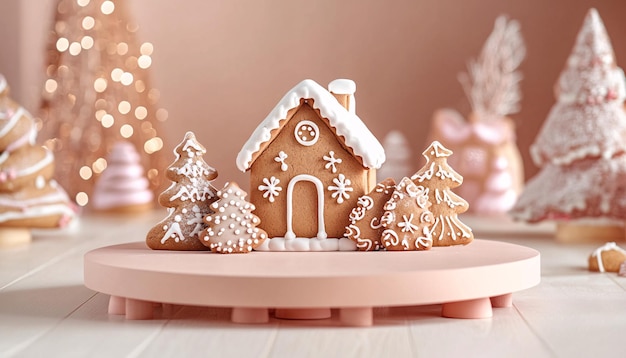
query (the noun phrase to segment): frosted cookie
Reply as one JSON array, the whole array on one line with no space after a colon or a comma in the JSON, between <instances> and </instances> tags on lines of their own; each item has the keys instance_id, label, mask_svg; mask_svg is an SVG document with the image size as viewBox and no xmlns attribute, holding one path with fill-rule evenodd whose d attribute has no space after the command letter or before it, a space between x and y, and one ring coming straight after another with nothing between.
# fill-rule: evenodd
<instances>
[{"instance_id":1,"label":"frosted cookie","mask_svg":"<svg viewBox=\"0 0 626 358\"><path fill-rule=\"evenodd\" d=\"M431 204L428 200L427 190L422 186L415 185L410 179L405 177L401 181L396 187L390 199L384 206L385 211L382 217L382 225L384 229L382 233L381 241L384 248L391 251L426 250L431 248L433 241L430 232L430 227L433 223L433 216L429 209Z\"/></svg>"},{"instance_id":2,"label":"frosted cookie","mask_svg":"<svg viewBox=\"0 0 626 358\"><path fill-rule=\"evenodd\" d=\"M366 251L378 250L382 247L380 240L384 229L381 222L381 218L384 212L383 206L390 200L395 188L395 181L391 178L387 178L381 182L367 195L362 196L357 200L357 205L352 211L350 215L350 225L346 227L346 237L356 243L357 250Z\"/></svg>"},{"instance_id":3,"label":"frosted cookie","mask_svg":"<svg viewBox=\"0 0 626 358\"><path fill-rule=\"evenodd\" d=\"M91 201L94 209L98 211L105 211L115 213L125 213L140 212L152 209L154 195L150 189L148 180L144 175L144 169L139 162L140 158L133 144L129 142L116 142L107 159L108 164L106 168L101 174L95 185Z\"/></svg>"},{"instance_id":4,"label":"frosted cookie","mask_svg":"<svg viewBox=\"0 0 626 358\"><path fill-rule=\"evenodd\" d=\"M588 263L590 271L603 272L618 272L622 263L626 261L626 251L618 246L617 246L615 242L609 242L597 249L589 256Z\"/></svg>"},{"instance_id":5,"label":"frosted cookie","mask_svg":"<svg viewBox=\"0 0 626 358\"><path fill-rule=\"evenodd\" d=\"M206 215L213 213L210 208L210 204L217 200L216 190L210 183L218 176L217 171L206 163L202 157L207 151L196 139L192 132L187 132L183 140L174 150L176 160L166 169L166 177L174 183L159 196L159 203L164 207L168 208L168 216L149 231L146 237L146 243L151 249L170 250L204 250L208 249L200 242L200 233L207 227L203 220Z\"/></svg>"},{"instance_id":6,"label":"frosted cookie","mask_svg":"<svg viewBox=\"0 0 626 358\"><path fill-rule=\"evenodd\" d=\"M208 227L200 235L202 243L213 251L224 254L235 253L247 253L260 246L267 237L267 233L257 227L260 222L259 218L253 213L255 206L245 200L247 193L240 188L236 183L232 182L227 184L224 188L217 192L218 200L210 205L211 209L214 213L205 217L205 221Z\"/></svg>"},{"instance_id":7,"label":"frosted cookie","mask_svg":"<svg viewBox=\"0 0 626 358\"><path fill-rule=\"evenodd\" d=\"M35 123L31 115L21 106L13 101L9 96L9 89L4 77L0 74L0 227L10 228L11 232L16 233L15 228L56 228L66 226L75 216L75 209L65 192L52 177L54 169L54 156L49 150L36 144L37 132ZM15 242L17 237L26 237L26 235L16 235L11 234L5 241Z\"/></svg>"},{"instance_id":8,"label":"frosted cookie","mask_svg":"<svg viewBox=\"0 0 626 358\"><path fill-rule=\"evenodd\" d=\"M447 158L453 153L435 140L423 153L427 161L424 167L411 177L414 183L427 189L427 194L432 205L430 209L434 217L434 222L430 230L433 240L433 246L467 245L473 240L473 231L458 218L458 214L465 212L470 206L465 200L450 190L459 186L463 183L463 177L447 164Z\"/></svg>"}]
</instances>

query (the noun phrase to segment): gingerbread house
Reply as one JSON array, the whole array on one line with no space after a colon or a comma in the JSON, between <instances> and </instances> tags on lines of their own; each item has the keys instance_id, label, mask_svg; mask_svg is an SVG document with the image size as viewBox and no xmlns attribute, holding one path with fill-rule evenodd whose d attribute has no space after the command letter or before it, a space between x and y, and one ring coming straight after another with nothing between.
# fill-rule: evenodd
<instances>
[{"instance_id":1,"label":"gingerbread house","mask_svg":"<svg viewBox=\"0 0 626 358\"><path fill-rule=\"evenodd\" d=\"M304 80L287 92L272 111L259 125L245 144L237 157L237 165L240 170L250 172L250 202L256 206L255 214L262 220L259 227L267 232L270 239L259 250L284 251L326 251L355 249L353 242L342 237L349 222L349 215L359 196L371 191L376 183L376 170L383 164L385 157L383 147L356 114L354 94L356 87L352 80L339 79L330 83L328 90L311 80Z\"/></svg>"}]
</instances>

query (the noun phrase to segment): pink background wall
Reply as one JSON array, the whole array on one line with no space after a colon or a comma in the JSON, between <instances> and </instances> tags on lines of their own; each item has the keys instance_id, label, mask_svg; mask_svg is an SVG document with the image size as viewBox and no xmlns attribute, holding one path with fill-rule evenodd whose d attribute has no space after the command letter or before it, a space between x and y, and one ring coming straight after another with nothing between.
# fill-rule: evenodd
<instances>
[{"instance_id":1,"label":"pink background wall","mask_svg":"<svg viewBox=\"0 0 626 358\"><path fill-rule=\"evenodd\" d=\"M449 105L466 114L469 109L456 74L464 69L468 59L477 56L498 15L504 13L520 21L528 50L527 60L523 64L523 111L513 117L518 125L518 142L525 160L527 177L537 170L530 161L528 149L554 101L552 87L567 58L587 9L592 6L597 7L612 39L618 63L626 67L626 2L618 0L591 1L547 0L429 0L363 1L351 0L287 1L277 0L213 1L197 0L175 1L129 0L130 10L140 26L140 40L154 43L152 80L162 95L160 103L171 113L166 126L170 150L188 130L193 130L209 151L205 160L220 171L217 186L232 179L247 187L247 177L236 169L234 161L239 150L252 131L287 90L304 78L311 78L324 85L336 77L352 78L357 82L357 112L380 140L392 129L402 129L410 139L415 169L422 163L421 155L433 110ZM8 78L14 90L14 96L32 111L36 112L43 71L42 56L53 13L53 0L3 0L0 5L0 69Z\"/></svg>"}]
</instances>

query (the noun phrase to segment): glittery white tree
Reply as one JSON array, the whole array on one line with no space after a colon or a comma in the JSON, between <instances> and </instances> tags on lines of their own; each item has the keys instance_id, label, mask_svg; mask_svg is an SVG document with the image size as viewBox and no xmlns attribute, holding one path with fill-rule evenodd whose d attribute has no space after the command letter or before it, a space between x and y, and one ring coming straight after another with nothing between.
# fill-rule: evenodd
<instances>
[{"instance_id":1,"label":"glittery white tree","mask_svg":"<svg viewBox=\"0 0 626 358\"><path fill-rule=\"evenodd\" d=\"M149 231L146 241L149 247L153 249L182 250L206 250L205 246L200 242L200 232L206 228L203 218L207 215L213 213L209 205L217 200L217 190L209 183L217 177L217 171L206 163L202 157L207 151L196 139L192 132L187 132L183 141L175 148L176 160L166 169L166 177L174 183L159 196L159 203L168 209L169 215Z\"/></svg>"},{"instance_id":2,"label":"glittery white tree","mask_svg":"<svg viewBox=\"0 0 626 358\"><path fill-rule=\"evenodd\" d=\"M511 213L517 219L532 222L548 219L565 220L601 217L622 220L626 215L626 207L624 178L626 174L626 113L623 106L626 96L624 72L616 66L613 50L605 28L596 10L592 8L588 13L570 56L556 86L556 101L531 148L532 158L537 165L542 167L541 171L530 180Z\"/></svg>"},{"instance_id":3,"label":"glittery white tree","mask_svg":"<svg viewBox=\"0 0 626 358\"><path fill-rule=\"evenodd\" d=\"M57 159L56 173L61 184L68 189L70 195L80 205L86 205L98 175L107 167L106 157L115 142L122 140L130 141L141 154L141 164L146 168L152 191L158 188L160 179L159 170L166 165L162 149L163 141L159 134L160 123L167 118L167 111L155 107L160 93L150 85L148 75L153 47L150 43L139 44L136 39L137 25L128 20L124 1L106 0L58 0L55 9L55 18L47 51L46 78L41 113L42 137L48 139L44 144L53 151Z\"/></svg>"},{"instance_id":4,"label":"glittery white tree","mask_svg":"<svg viewBox=\"0 0 626 358\"><path fill-rule=\"evenodd\" d=\"M463 181L463 177L451 168L447 163L447 158L453 153L435 140L423 153L428 163L410 178L416 185L425 187L428 192L429 201L433 204L430 209L434 217L434 222L430 229L434 246L464 245L470 243L473 239L472 230L459 219L458 215L468 210L469 205L464 199L452 192L450 188L455 188L461 185Z\"/></svg>"}]
</instances>

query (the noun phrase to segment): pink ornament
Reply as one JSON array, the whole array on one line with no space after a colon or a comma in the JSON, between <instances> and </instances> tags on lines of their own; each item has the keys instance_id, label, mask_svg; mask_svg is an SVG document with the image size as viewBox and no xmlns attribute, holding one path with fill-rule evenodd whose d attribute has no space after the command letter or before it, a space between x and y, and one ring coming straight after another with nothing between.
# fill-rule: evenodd
<instances>
[{"instance_id":1,"label":"pink ornament","mask_svg":"<svg viewBox=\"0 0 626 358\"><path fill-rule=\"evenodd\" d=\"M617 99L617 91L616 93L615 89L609 89L606 95L607 102L608 101Z\"/></svg>"}]
</instances>

